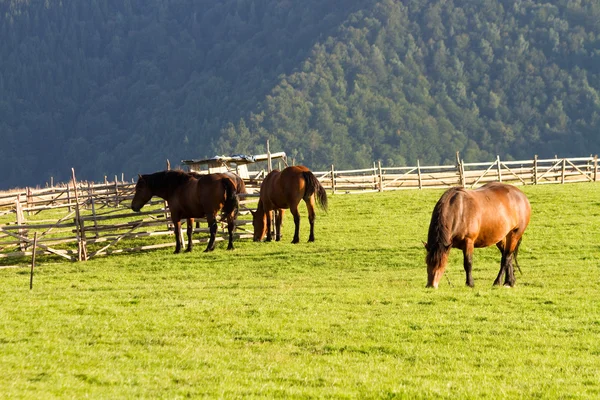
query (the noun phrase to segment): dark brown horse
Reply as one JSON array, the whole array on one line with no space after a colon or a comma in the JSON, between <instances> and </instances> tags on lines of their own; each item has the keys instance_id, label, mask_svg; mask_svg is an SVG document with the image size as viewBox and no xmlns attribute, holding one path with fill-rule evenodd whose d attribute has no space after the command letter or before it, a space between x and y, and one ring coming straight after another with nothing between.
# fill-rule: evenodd
<instances>
[{"instance_id":1,"label":"dark brown horse","mask_svg":"<svg viewBox=\"0 0 600 400\"><path fill-rule=\"evenodd\" d=\"M504 274L506 274L504 285L513 287L515 283L513 260L518 267L517 259L518 249L523 235L529 223L531 210L530 204L524 193L514 186L493 181L475 190L466 190L460 187L451 188L444 193L435 206L429 227L426 258L428 275L427 287L437 288L439 281L445 270L450 249L455 246L463 251L466 276L466 285L473 287L472 268L472 259L473 249L496 244L502 254L500 271L493 285L500 285Z\"/></svg>"},{"instance_id":2,"label":"dark brown horse","mask_svg":"<svg viewBox=\"0 0 600 400\"><path fill-rule=\"evenodd\" d=\"M299 243L300 215L298 209L298 205L301 200L305 201L307 207L310 226L309 242L314 242L315 199L322 209L327 210L327 196L323 187L310 170L303 166L290 166L281 171L275 169L266 176L260 187L260 196L257 211L253 213L254 241L260 241L267 234L267 241L272 241L271 224L271 211L278 211L275 219L276 241L281 239L281 225L283 217L283 209L289 208L294 217L295 231L292 243Z\"/></svg>"},{"instance_id":3,"label":"dark brown horse","mask_svg":"<svg viewBox=\"0 0 600 400\"><path fill-rule=\"evenodd\" d=\"M232 172L228 171L228 172L221 173L225 175L231 179L234 184L236 189L236 193L237 193L240 200L242 200L246 197L243 195L247 194L246 186L244 180L238 175ZM194 171L188 173L197 178L200 178L204 175ZM196 228L200 227L199 220L196 223Z\"/></svg>"},{"instance_id":4,"label":"dark brown horse","mask_svg":"<svg viewBox=\"0 0 600 400\"><path fill-rule=\"evenodd\" d=\"M228 251L233 249L233 239L234 221L237 214L238 200L234 184L229 177L222 174L209 174L196 177L182 171L164 171L139 176L131 206L132 210L138 212L153 196L157 196L167 201L175 229L176 246L175 253L179 253L181 249L181 243L180 236L182 219L187 219L188 252L192 250L193 218L206 218L210 229L210 238L205 252L214 250L215 238L217 230L217 214L222 211L227 222L229 237Z\"/></svg>"}]
</instances>

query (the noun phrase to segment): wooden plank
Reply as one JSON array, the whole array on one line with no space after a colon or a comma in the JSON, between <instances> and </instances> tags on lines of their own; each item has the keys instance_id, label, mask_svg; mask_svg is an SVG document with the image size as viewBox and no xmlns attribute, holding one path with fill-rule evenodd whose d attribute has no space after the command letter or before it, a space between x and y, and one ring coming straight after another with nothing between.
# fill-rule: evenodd
<instances>
[{"instance_id":1,"label":"wooden plank","mask_svg":"<svg viewBox=\"0 0 600 400\"><path fill-rule=\"evenodd\" d=\"M50 253L63 257L69 260L70 261L72 261L71 257L65 255L66 251L56 250L49 247L48 246L37 243L37 247L39 247L45 250ZM21 241L28 243L32 243L32 240L28 238L3 230L0 226L0 231L4 231L3 232L20 240ZM25 253L23 250L21 253Z\"/></svg>"},{"instance_id":2,"label":"wooden plank","mask_svg":"<svg viewBox=\"0 0 600 400\"><path fill-rule=\"evenodd\" d=\"M137 224L126 233L117 237L117 238L110 243L99 250L96 251L90 254L90 258L95 256L96 255L100 254L110 247L114 245L124 238L130 233L141 226L141 224Z\"/></svg>"}]
</instances>

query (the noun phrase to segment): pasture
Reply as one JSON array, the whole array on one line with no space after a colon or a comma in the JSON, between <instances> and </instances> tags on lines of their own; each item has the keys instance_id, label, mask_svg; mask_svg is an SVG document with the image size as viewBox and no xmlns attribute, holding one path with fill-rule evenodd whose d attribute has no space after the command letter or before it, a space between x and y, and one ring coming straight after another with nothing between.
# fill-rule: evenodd
<instances>
[{"instance_id":1,"label":"pasture","mask_svg":"<svg viewBox=\"0 0 600 400\"><path fill-rule=\"evenodd\" d=\"M61 262L49 257L39 257L33 288L30 292L28 260L22 260L23 268L0 269L0 391L5 398L240 398L597 398L600 394L600 185L593 183L521 187L532 203L532 218L518 256L523 274L516 273L515 288L491 287L501 262L497 248L475 249L473 272L475 288L465 287L461 251L452 250L448 267L438 290L426 289L425 241L431 212L443 190L429 190L329 196L329 213L317 212L314 243L308 243L308 221L303 203L299 244L291 245L294 224L289 212L284 216L283 242L257 243L240 239L231 253L221 241L213 253L203 253L198 246L192 254L172 254L173 249L98 258L79 263Z\"/></svg>"}]
</instances>

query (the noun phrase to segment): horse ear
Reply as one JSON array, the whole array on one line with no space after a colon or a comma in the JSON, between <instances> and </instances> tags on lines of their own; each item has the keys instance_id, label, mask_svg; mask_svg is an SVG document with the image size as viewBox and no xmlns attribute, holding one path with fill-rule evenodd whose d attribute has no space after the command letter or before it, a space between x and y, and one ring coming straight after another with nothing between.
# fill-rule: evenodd
<instances>
[{"instance_id":1,"label":"horse ear","mask_svg":"<svg viewBox=\"0 0 600 400\"><path fill-rule=\"evenodd\" d=\"M428 247L428 243L424 241L422 241L422 242L424 246L427 251L429 250Z\"/></svg>"}]
</instances>

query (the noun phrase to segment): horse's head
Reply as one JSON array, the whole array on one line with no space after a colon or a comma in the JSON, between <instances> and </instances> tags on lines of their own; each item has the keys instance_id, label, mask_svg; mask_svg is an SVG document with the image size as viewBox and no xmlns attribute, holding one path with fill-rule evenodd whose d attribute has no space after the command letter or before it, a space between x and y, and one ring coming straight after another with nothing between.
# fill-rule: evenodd
<instances>
[{"instance_id":1,"label":"horse's head","mask_svg":"<svg viewBox=\"0 0 600 400\"><path fill-rule=\"evenodd\" d=\"M138 181L135 188L135 194L131 204L131 209L136 212L139 212L144 205L152 198L153 194L146 180L143 175L138 175Z\"/></svg>"},{"instance_id":2,"label":"horse's head","mask_svg":"<svg viewBox=\"0 0 600 400\"><path fill-rule=\"evenodd\" d=\"M449 246L445 246L437 244L432 245L426 242L422 242L427 252L426 256L427 272L428 276L426 288L429 287L437 289L439 282L446 268L449 250Z\"/></svg>"},{"instance_id":3,"label":"horse's head","mask_svg":"<svg viewBox=\"0 0 600 400\"><path fill-rule=\"evenodd\" d=\"M253 222L254 234L253 239L256 243L256 241L261 241L264 237L266 233L266 213L261 212L257 211L251 211L253 218Z\"/></svg>"}]
</instances>

